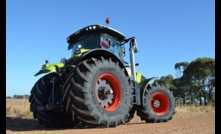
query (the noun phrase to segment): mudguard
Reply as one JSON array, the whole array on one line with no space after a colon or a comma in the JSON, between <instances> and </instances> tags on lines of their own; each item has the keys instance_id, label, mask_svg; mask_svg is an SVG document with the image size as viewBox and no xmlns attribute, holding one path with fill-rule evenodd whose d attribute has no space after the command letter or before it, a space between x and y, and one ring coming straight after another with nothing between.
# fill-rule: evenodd
<instances>
[{"instance_id":1,"label":"mudguard","mask_svg":"<svg viewBox=\"0 0 221 134\"><path fill-rule=\"evenodd\" d=\"M73 56L68 59L69 60L74 60L80 57L87 52L91 50L90 49L86 49L82 48L83 49L76 50L73 55Z\"/></svg>"},{"instance_id":2,"label":"mudguard","mask_svg":"<svg viewBox=\"0 0 221 134\"><path fill-rule=\"evenodd\" d=\"M82 61L86 59L90 59L92 57L103 57L107 59L109 59L111 56L112 60L117 61L118 61L120 67L121 66L123 68L125 68L125 72L127 76L129 76L128 72L127 72L125 67L121 60L115 55L110 51L105 49L99 48L95 49L91 49L93 50L85 49L81 49L81 50L78 55L74 56L71 57L71 59L70 57L68 61L74 61L73 64L75 65Z\"/></svg>"},{"instance_id":3,"label":"mudguard","mask_svg":"<svg viewBox=\"0 0 221 134\"><path fill-rule=\"evenodd\" d=\"M140 87L141 91L140 92L142 99L142 103L143 105L143 100L144 96L143 98L145 92L143 91L147 90L147 86L153 81L159 79L158 77L152 77L147 79L146 79L140 83Z\"/></svg>"},{"instance_id":4,"label":"mudguard","mask_svg":"<svg viewBox=\"0 0 221 134\"><path fill-rule=\"evenodd\" d=\"M64 63L58 63L54 64L44 63L46 64L42 65L42 69L40 70L38 70L40 71L33 76L35 76L40 75L38 74L53 72L57 72L56 66L57 68L58 66L59 71L64 65Z\"/></svg>"}]
</instances>

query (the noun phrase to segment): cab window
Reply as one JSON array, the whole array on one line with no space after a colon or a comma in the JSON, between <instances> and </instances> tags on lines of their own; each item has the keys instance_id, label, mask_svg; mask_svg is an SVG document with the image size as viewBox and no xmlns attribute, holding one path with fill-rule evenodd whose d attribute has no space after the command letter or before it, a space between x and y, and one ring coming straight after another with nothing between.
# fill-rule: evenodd
<instances>
[{"instance_id":1,"label":"cab window","mask_svg":"<svg viewBox=\"0 0 221 134\"><path fill-rule=\"evenodd\" d=\"M110 35L106 34L102 34L101 37L101 42L100 42L101 44L101 48L107 49L108 50L114 54L120 59L123 59L121 52L122 50L121 51L120 41L117 40L117 39Z\"/></svg>"}]
</instances>

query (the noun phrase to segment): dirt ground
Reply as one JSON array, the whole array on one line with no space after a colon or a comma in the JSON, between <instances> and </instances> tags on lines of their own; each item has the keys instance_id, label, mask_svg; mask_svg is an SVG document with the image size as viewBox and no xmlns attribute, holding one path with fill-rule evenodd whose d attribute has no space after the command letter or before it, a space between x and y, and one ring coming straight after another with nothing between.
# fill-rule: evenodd
<instances>
[{"instance_id":1,"label":"dirt ground","mask_svg":"<svg viewBox=\"0 0 221 134\"><path fill-rule=\"evenodd\" d=\"M206 110L199 107L193 107L189 108L177 108L175 115L174 114L173 119L165 123L145 123L140 120L136 115L130 122L126 124L120 125L114 128L90 128L78 129L74 128L58 129L51 129L42 127L38 122L38 121L30 118L6 117L6 133L15 134L31 134L35 133L48 134L71 134L75 133L86 134L116 134L114 133L121 134L215 134L215 107L211 110Z\"/></svg>"}]
</instances>

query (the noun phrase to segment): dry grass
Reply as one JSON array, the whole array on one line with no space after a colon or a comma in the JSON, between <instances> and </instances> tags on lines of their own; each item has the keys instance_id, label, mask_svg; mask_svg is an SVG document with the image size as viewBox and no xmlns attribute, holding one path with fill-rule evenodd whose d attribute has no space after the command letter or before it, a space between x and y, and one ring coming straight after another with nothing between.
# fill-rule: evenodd
<instances>
[{"instance_id":1,"label":"dry grass","mask_svg":"<svg viewBox=\"0 0 221 134\"><path fill-rule=\"evenodd\" d=\"M37 120L33 119L32 112L31 113L29 108L30 107L30 103L28 102L28 100L25 101L23 99L6 99L6 133L16 133L16 134L21 132L21 133L29 132L30 133L39 133L39 132L42 132L45 133L47 130L49 134L50 132L55 134L55 133L65 133L65 131L58 131L57 132L53 130L53 131L49 131L51 128L46 128L39 124L39 122ZM192 125L189 126L185 126L185 124L191 124L191 121L193 125L192 119L197 122L197 120L201 119L201 117L210 119L211 118L211 116L215 118L215 107L207 106L206 108L205 106L198 106L197 108L196 106L178 106L176 107L176 112L171 122L173 124L173 121L175 121L175 124L179 126L183 125L183 120L184 122L188 122L184 124L184 127L183 126L182 127L174 128L174 133L176 133L179 132L179 128L180 128L180 131L183 131L185 127L188 128L188 134L190 132L191 129L193 129ZM136 114L135 115L134 118L129 122L130 125L127 126L129 127L137 124L141 124L141 127L142 127L142 123L145 122L140 120L140 117L136 116ZM153 125L149 125L151 129L154 128L154 124ZM165 126L164 128L167 128L168 127L168 125ZM213 130L214 127L213 126L211 131L215 131ZM197 131L193 131L192 133L196 133ZM208 125L204 125L205 126L208 127ZM159 127L156 127L157 129L159 129ZM74 133L71 131L69 133ZM175 125L172 125L172 126L175 126ZM88 133L91 133L88 131ZM121 132L124 132L123 130ZM147 132L145 131L144 133ZM205 121L203 121L204 123ZM180 121L181 123L179 123ZM139 126L137 126L139 128ZM190 120L190 123L189 123ZM209 124L210 125L211 123ZM189 128L190 128L190 131ZM126 131L125 132L126 133ZM149 131L148 132L149 133Z\"/></svg>"},{"instance_id":2,"label":"dry grass","mask_svg":"<svg viewBox=\"0 0 221 134\"><path fill-rule=\"evenodd\" d=\"M204 106L191 105L189 106L177 106L176 108L176 112L189 112L192 113L190 112L199 113L215 113L215 106L206 106L202 105Z\"/></svg>"},{"instance_id":3,"label":"dry grass","mask_svg":"<svg viewBox=\"0 0 221 134\"><path fill-rule=\"evenodd\" d=\"M186 119L189 118L201 117L214 116L215 114L215 106L206 106L202 105L204 106L188 105L190 106L177 106L175 110L175 114L173 118L173 119L186 118Z\"/></svg>"},{"instance_id":4,"label":"dry grass","mask_svg":"<svg viewBox=\"0 0 221 134\"><path fill-rule=\"evenodd\" d=\"M33 118L32 113L31 111L30 113L30 104L28 99L11 99L7 98L6 101L6 116L11 117L18 117Z\"/></svg>"},{"instance_id":5,"label":"dry grass","mask_svg":"<svg viewBox=\"0 0 221 134\"><path fill-rule=\"evenodd\" d=\"M11 99L7 98L6 101L6 116L9 117L15 117L30 118L28 119L33 118L32 112L30 110L30 104L27 98L26 100L23 99ZM215 106L200 106L192 105L190 106L176 106L175 112L176 110L176 112L174 116L181 117L183 114L188 113L189 113L190 116L194 115L207 114L214 114L215 112ZM139 122L141 121L140 118L135 115L135 119L134 117L131 122Z\"/></svg>"}]
</instances>

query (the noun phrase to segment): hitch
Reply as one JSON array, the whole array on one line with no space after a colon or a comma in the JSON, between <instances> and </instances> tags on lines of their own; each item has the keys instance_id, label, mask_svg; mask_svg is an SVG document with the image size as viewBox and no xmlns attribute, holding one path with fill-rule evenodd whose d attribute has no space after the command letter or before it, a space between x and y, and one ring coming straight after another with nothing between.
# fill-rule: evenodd
<instances>
[{"instance_id":1,"label":"hitch","mask_svg":"<svg viewBox=\"0 0 221 134\"><path fill-rule=\"evenodd\" d=\"M48 110L55 111L64 111L64 105L61 103L57 102L56 104L54 103L47 104L46 106L40 106L30 107L30 111L34 112L39 111L50 111Z\"/></svg>"}]
</instances>

